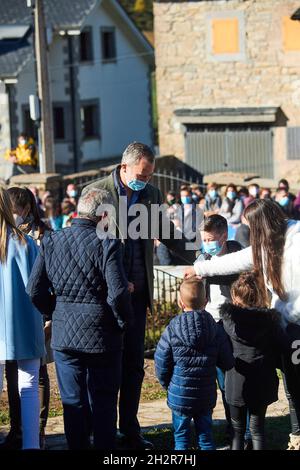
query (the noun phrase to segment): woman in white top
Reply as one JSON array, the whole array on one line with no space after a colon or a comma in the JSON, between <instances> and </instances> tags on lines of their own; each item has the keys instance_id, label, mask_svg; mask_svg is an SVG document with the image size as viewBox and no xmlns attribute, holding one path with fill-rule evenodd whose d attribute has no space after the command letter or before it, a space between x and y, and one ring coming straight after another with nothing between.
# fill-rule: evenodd
<instances>
[{"instance_id":1,"label":"woman in white top","mask_svg":"<svg viewBox=\"0 0 300 470\"><path fill-rule=\"evenodd\" d=\"M244 216L250 228L250 247L238 252L219 257L215 257L211 260L195 263L193 268L189 268L186 272L186 276L197 275L203 277L232 274L247 271L254 269L258 272L265 286L271 293L272 297L271 306L277 309L282 315L282 321L291 340L295 341L294 347L300 347L296 343L300 338L300 222L287 219L280 207L272 200L255 200L244 210ZM290 355L283 358L283 363L290 407L292 428L291 441L295 446L300 448L300 366L296 358L295 350L291 349Z\"/></svg>"}]
</instances>

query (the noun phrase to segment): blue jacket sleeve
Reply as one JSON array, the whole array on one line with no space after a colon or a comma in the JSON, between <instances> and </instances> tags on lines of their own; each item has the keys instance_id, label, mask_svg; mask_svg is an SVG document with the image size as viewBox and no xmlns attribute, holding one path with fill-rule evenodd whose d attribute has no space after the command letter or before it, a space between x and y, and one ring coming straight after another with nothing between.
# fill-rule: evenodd
<instances>
[{"instance_id":1,"label":"blue jacket sleeve","mask_svg":"<svg viewBox=\"0 0 300 470\"><path fill-rule=\"evenodd\" d=\"M111 306L112 310L120 328L124 329L133 322L133 313L130 294L128 290L128 281L126 277L124 267L122 255L122 246L120 240L109 240L107 239L103 241L103 266L102 271L107 284L108 293L107 298L107 303Z\"/></svg>"},{"instance_id":2,"label":"blue jacket sleeve","mask_svg":"<svg viewBox=\"0 0 300 470\"><path fill-rule=\"evenodd\" d=\"M160 339L156 349L154 357L155 361L155 367L156 375L161 385L167 390L173 374L174 367L174 363L172 350L170 336L170 330L169 325L165 330Z\"/></svg>"},{"instance_id":3,"label":"blue jacket sleeve","mask_svg":"<svg viewBox=\"0 0 300 470\"><path fill-rule=\"evenodd\" d=\"M56 298L53 292L53 288L52 284L48 278L46 270L44 252L44 246L42 241L39 252L32 269L27 286L26 291L30 297L32 302L39 311L44 315L46 320L50 320L52 318L52 314L55 308Z\"/></svg>"},{"instance_id":4,"label":"blue jacket sleeve","mask_svg":"<svg viewBox=\"0 0 300 470\"><path fill-rule=\"evenodd\" d=\"M218 348L217 367L224 371L231 370L234 366L234 358L232 350L232 345L230 340L224 329L222 323L218 323Z\"/></svg>"}]
</instances>

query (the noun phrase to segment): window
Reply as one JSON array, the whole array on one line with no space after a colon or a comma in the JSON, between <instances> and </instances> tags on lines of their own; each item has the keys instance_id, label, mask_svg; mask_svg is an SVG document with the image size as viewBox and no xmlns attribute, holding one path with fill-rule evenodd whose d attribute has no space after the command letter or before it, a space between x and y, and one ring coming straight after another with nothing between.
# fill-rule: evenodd
<instances>
[{"instance_id":1,"label":"window","mask_svg":"<svg viewBox=\"0 0 300 470\"><path fill-rule=\"evenodd\" d=\"M85 62L92 61L93 59L93 55L92 34L92 29L90 28L86 28L81 32L80 37L80 60L81 62Z\"/></svg>"},{"instance_id":2,"label":"window","mask_svg":"<svg viewBox=\"0 0 300 470\"><path fill-rule=\"evenodd\" d=\"M212 19L212 37L213 41L212 46L212 50L214 54L232 54L240 52L239 43L239 23L238 18L228 18L224 19Z\"/></svg>"},{"instance_id":3,"label":"window","mask_svg":"<svg viewBox=\"0 0 300 470\"><path fill-rule=\"evenodd\" d=\"M238 11L227 11L225 12L219 12L209 13L206 15L207 29L207 44L206 42L207 56L208 60L217 62L230 61L246 61L246 36L244 12Z\"/></svg>"},{"instance_id":4,"label":"window","mask_svg":"<svg viewBox=\"0 0 300 470\"><path fill-rule=\"evenodd\" d=\"M101 31L102 56L102 60L105 61L116 61L116 42L115 29L113 28L102 28Z\"/></svg>"},{"instance_id":5,"label":"window","mask_svg":"<svg viewBox=\"0 0 300 470\"><path fill-rule=\"evenodd\" d=\"M283 32L283 47L286 52L291 52L296 51L300 52L300 22L295 20L292 20L288 17L284 17L283 20L282 30Z\"/></svg>"},{"instance_id":6,"label":"window","mask_svg":"<svg viewBox=\"0 0 300 470\"><path fill-rule=\"evenodd\" d=\"M23 108L23 127L22 131L24 132L35 140L37 139L37 128L34 121L32 119L31 120L29 107L26 105L21 107Z\"/></svg>"},{"instance_id":7,"label":"window","mask_svg":"<svg viewBox=\"0 0 300 470\"><path fill-rule=\"evenodd\" d=\"M100 138L99 113L99 106L98 102L86 102L81 105L81 119L83 135L83 139L94 138Z\"/></svg>"},{"instance_id":8,"label":"window","mask_svg":"<svg viewBox=\"0 0 300 470\"><path fill-rule=\"evenodd\" d=\"M300 160L300 127L287 127L287 159L290 160Z\"/></svg>"},{"instance_id":9,"label":"window","mask_svg":"<svg viewBox=\"0 0 300 470\"><path fill-rule=\"evenodd\" d=\"M57 140L64 140L65 138L65 128L64 113L64 109L62 106L58 106L53 108L53 117L54 135L54 139Z\"/></svg>"}]
</instances>

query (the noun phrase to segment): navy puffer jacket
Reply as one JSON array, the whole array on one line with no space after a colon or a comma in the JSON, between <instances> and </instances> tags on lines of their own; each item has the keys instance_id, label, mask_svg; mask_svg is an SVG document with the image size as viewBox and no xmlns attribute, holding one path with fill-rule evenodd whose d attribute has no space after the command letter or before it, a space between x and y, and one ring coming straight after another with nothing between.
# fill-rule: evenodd
<instances>
[{"instance_id":1,"label":"navy puffer jacket","mask_svg":"<svg viewBox=\"0 0 300 470\"><path fill-rule=\"evenodd\" d=\"M89 353L100 353L108 351L116 351L122 348L123 337L122 333L132 316L132 309L128 285L123 265L121 244L120 240L100 240L96 233L96 223L87 219L79 218L73 220L72 226L56 232L51 233L43 239L38 257L33 268L27 287L27 291L36 307L52 321L52 348L58 350L71 350Z\"/></svg>"},{"instance_id":2,"label":"navy puffer jacket","mask_svg":"<svg viewBox=\"0 0 300 470\"><path fill-rule=\"evenodd\" d=\"M168 406L174 411L180 414L189 416L201 411L211 410L215 407L217 395L216 382L216 365L223 370L228 370L232 368L234 363L230 342L221 325L217 324L211 315L205 311L191 311L183 313L172 320L164 332L158 344L155 354L155 362L156 374L162 386L168 390Z\"/></svg>"}]
</instances>

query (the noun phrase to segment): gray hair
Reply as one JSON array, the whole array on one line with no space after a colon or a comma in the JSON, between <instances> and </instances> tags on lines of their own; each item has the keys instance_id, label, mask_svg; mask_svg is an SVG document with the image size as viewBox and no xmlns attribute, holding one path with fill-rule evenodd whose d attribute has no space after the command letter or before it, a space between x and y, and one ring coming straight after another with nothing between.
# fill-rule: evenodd
<instances>
[{"instance_id":1,"label":"gray hair","mask_svg":"<svg viewBox=\"0 0 300 470\"><path fill-rule=\"evenodd\" d=\"M131 142L126 148L123 153L122 157L121 164L127 164L131 166L138 164L141 159L144 158L148 160L148 162L154 164L155 160L155 156L153 152L150 147L145 144L138 142Z\"/></svg>"},{"instance_id":2,"label":"gray hair","mask_svg":"<svg viewBox=\"0 0 300 470\"><path fill-rule=\"evenodd\" d=\"M79 217L86 217L95 220L99 218L99 209L101 205L113 205L113 200L110 192L107 191L107 190L95 188L91 188L91 189L84 193L80 198L78 204L77 211Z\"/></svg>"}]
</instances>

